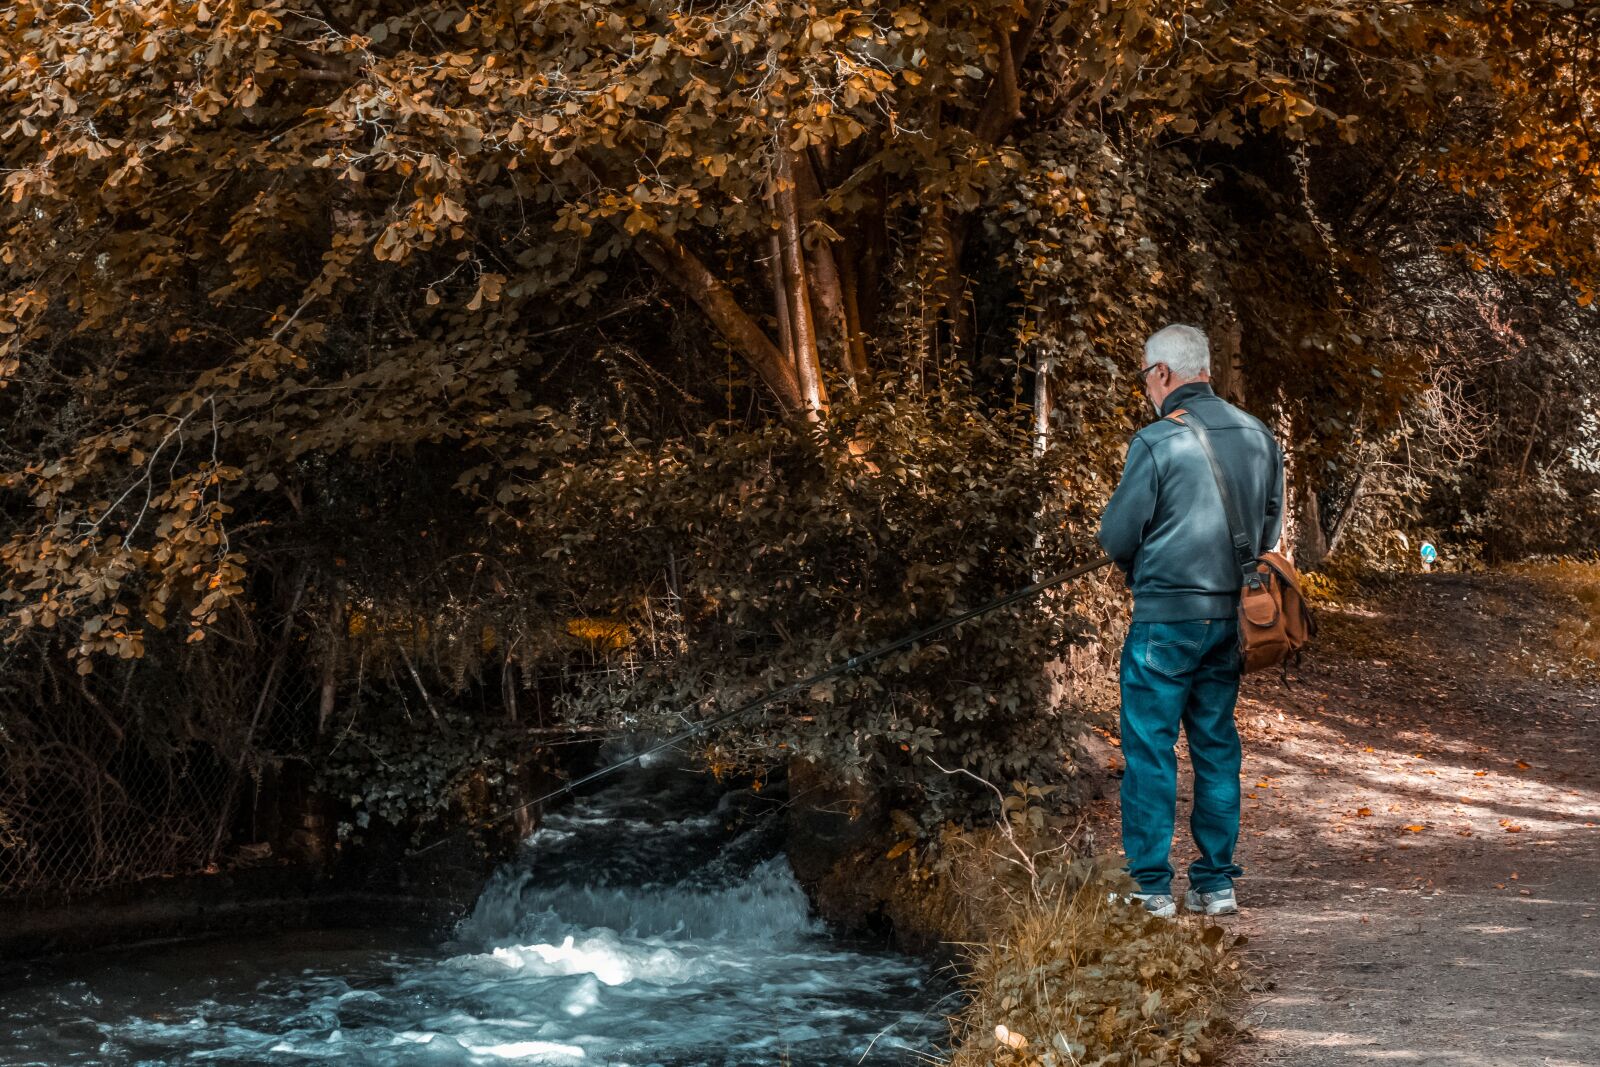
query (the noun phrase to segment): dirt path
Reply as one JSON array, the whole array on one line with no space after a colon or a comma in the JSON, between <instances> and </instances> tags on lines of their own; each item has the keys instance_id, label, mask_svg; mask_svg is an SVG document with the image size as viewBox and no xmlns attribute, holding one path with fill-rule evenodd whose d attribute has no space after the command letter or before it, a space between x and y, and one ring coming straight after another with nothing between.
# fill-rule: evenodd
<instances>
[{"instance_id":1,"label":"dirt path","mask_svg":"<svg viewBox=\"0 0 1600 1067\"><path fill-rule=\"evenodd\" d=\"M1273 678L1247 680L1238 712L1245 745L1246 790L1239 890L1245 912L1229 924L1250 937L1246 953L1270 985L1247 1011L1254 1035L1235 1056L1248 1067L1341 1067L1372 1064L1489 1067L1600 1065L1600 679L1564 682L1529 662L1548 652L1556 617L1577 607L1510 576L1435 575L1408 579L1362 606L1324 613L1325 649L1287 691ZM1174 854L1187 864L1186 830Z\"/></svg>"}]
</instances>

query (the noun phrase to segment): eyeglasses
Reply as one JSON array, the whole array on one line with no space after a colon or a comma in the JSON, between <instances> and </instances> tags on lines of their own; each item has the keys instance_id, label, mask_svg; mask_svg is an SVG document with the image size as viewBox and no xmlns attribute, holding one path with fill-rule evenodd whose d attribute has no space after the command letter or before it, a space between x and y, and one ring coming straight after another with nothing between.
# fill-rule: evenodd
<instances>
[{"instance_id":1,"label":"eyeglasses","mask_svg":"<svg viewBox=\"0 0 1600 1067\"><path fill-rule=\"evenodd\" d=\"M1141 379L1147 383L1148 381L1148 376L1151 371L1166 366L1164 363L1159 363L1148 365L1141 373Z\"/></svg>"}]
</instances>

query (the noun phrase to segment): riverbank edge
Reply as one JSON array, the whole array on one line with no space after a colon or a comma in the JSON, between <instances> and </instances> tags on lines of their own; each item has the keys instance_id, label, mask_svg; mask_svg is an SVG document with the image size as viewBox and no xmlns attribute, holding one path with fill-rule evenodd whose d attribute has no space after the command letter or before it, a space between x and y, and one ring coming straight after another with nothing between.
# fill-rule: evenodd
<instances>
[{"instance_id":1,"label":"riverbank edge","mask_svg":"<svg viewBox=\"0 0 1600 1067\"><path fill-rule=\"evenodd\" d=\"M1120 857L1087 855L1074 837L1051 829L1043 790L1027 791L1007 803L1007 824L968 829L947 825L935 839L910 834L860 790L816 780L804 768L791 768L791 786L809 801L790 810L789 860L819 915L834 928L879 939L950 970L967 995L950 1013L950 1067L1061 1067L1081 1063L1173 1065L1216 1061L1237 1043L1249 982L1237 949L1243 944L1213 920L1190 916L1159 920L1121 899L1135 887L1121 870Z\"/></svg>"},{"instance_id":2,"label":"riverbank edge","mask_svg":"<svg viewBox=\"0 0 1600 1067\"><path fill-rule=\"evenodd\" d=\"M131 882L83 895L13 899L5 902L4 922L0 922L0 965L19 965L42 958L108 949L125 949L151 943L201 939L220 933L241 934L290 929L391 926L444 930L468 910L494 866L465 848L435 855L430 863L369 863L358 869L305 863L266 865Z\"/></svg>"}]
</instances>

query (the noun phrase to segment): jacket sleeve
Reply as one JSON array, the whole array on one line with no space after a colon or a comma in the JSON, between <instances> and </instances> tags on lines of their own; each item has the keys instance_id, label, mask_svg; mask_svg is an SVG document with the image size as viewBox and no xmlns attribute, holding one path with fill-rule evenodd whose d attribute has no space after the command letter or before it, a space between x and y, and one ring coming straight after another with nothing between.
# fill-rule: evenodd
<instances>
[{"instance_id":1,"label":"jacket sleeve","mask_svg":"<svg viewBox=\"0 0 1600 1067\"><path fill-rule=\"evenodd\" d=\"M1099 544L1119 567L1130 574L1137 553L1156 508L1159 486L1159 479L1153 454L1148 445L1136 436L1130 443L1121 479L1103 514L1098 534Z\"/></svg>"},{"instance_id":2,"label":"jacket sleeve","mask_svg":"<svg viewBox=\"0 0 1600 1067\"><path fill-rule=\"evenodd\" d=\"M1273 468L1267 490L1265 516L1259 545L1262 552L1276 549L1283 530L1285 499L1285 463L1282 448L1274 445L1274 457Z\"/></svg>"}]
</instances>

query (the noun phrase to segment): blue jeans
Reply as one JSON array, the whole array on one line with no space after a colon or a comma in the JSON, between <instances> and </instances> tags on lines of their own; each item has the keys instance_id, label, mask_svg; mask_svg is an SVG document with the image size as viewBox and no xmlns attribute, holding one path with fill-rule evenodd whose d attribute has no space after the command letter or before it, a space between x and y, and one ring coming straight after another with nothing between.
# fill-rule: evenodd
<instances>
[{"instance_id":1,"label":"blue jeans","mask_svg":"<svg viewBox=\"0 0 1600 1067\"><path fill-rule=\"evenodd\" d=\"M1237 626L1232 619L1132 623L1121 654L1121 739L1126 766L1121 785L1122 839L1129 872L1145 893L1170 893L1174 873L1169 856L1175 821L1177 774L1175 749L1180 723L1187 735L1194 778L1194 802L1190 828L1201 857L1189 867L1189 887L1203 893L1228 887L1243 871L1232 861L1239 833L1241 748L1234 715L1241 673Z\"/></svg>"}]
</instances>

